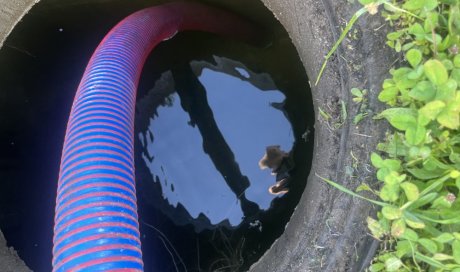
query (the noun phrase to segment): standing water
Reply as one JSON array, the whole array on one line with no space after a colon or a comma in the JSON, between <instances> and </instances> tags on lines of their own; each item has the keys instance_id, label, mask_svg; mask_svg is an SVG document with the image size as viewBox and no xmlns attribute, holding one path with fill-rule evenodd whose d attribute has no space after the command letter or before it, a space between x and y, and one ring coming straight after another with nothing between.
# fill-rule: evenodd
<instances>
[{"instance_id":1,"label":"standing water","mask_svg":"<svg viewBox=\"0 0 460 272\"><path fill-rule=\"evenodd\" d=\"M155 244L155 240L161 240L154 252L164 252L165 258L171 260L170 267L160 269L210 271L239 271L258 259L275 237L265 231L266 223L270 232L271 228L284 228L283 220L290 215L288 207L283 207L283 202L273 203L274 198L288 198L289 194L271 194L268 189L277 181L278 175L274 175L270 169L261 169L259 162L266 152L267 147L275 146L293 160L295 138L288 111L285 107L286 95L277 88L269 74L252 72L241 63L222 57L213 56L215 64L203 61L196 61L162 74L151 89L137 101L137 131L141 153L137 162L137 178L142 187L142 207L151 207L155 215L141 215L143 227L153 237L143 236L144 244ZM305 184L306 176L291 177L289 172L297 167L293 161L284 176L298 188ZM280 220L280 209L285 218Z\"/></svg>"}]
</instances>

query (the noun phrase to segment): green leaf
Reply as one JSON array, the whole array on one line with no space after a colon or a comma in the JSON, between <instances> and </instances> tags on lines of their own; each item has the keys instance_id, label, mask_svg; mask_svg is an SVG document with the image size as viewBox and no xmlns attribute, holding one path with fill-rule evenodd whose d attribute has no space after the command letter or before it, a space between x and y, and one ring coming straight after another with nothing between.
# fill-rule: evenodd
<instances>
[{"instance_id":1,"label":"green leaf","mask_svg":"<svg viewBox=\"0 0 460 272\"><path fill-rule=\"evenodd\" d=\"M420 9L424 7L425 1L426 0L409 0L404 2L403 8L411 11Z\"/></svg>"},{"instance_id":2,"label":"green leaf","mask_svg":"<svg viewBox=\"0 0 460 272\"><path fill-rule=\"evenodd\" d=\"M446 106L446 105L443 101L437 100L433 101L428 103L420 109L419 108L419 113L429 119L432 120L436 119L436 118L443 110Z\"/></svg>"},{"instance_id":3,"label":"green leaf","mask_svg":"<svg viewBox=\"0 0 460 272\"><path fill-rule=\"evenodd\" d=\"M372 264L369 268L369 271L372 272L377 272L382 271L385 267L386 266L382 263L374 263L376 264Z\"/></svg>"},{"instance_id":4,"label":"green leaf","mask_svg":"<svg viewBox=\"0 0 460 272\"><path fill-rule=\"evenodd\" d=\"M456 81L452 79L449 79L449 80L440 86L438 86L435 99L438 100L442 100L447 102L451 100L455 97L455 92L457 88L458 85Z\"/></svg>"},{"instance_id":5,"label":"green leaf","mask_svg":"<svg viewBox=\"0 0 460 272\"><path fill-rule=\"evenodd\" d=\"M368 114L366 113L360 113L356 115L355 116L353 119L353 124L356 125L362 121Z\"/></svg>"},{"instance_id":6,"label":"green leaf","mask_svg":"<svg viewBox=\"0 0 460 272\"><path fill-rule=\"evenodd\" d=\"M406 156L408 151L407 150L406 146L403 142L402 135L398 134L393 134L388 137L386 143L379 143L377 146L377 150L380 151L384 152L393 157L398 156Z\"/></svg>"},{"instance_id":7,"label":"green leaf","mask_svg":"<svg viewBox=\"0 0 460 272\"><path fill-rule=\"evenodd\" d=\"M456 263L460 264L460 240L454 240L452 244L452 250L454 259Z\"/></svg>"},{"instance_id":8,"label":"green leaf","mask_svg":"<svg viewBox=\"0 0 460 272\"><path fill-rule=\"evenodd\" d=\"M453 62L455 67L458 68L460 68L460 56L458 53L454 58Z\"/></svg>"},{"instance_id":9,"label":"green leaf","mask_svg":"<svg viewBox=\"0 0 460 272\"><path fill-rule=\"evenodd\" d=\"M426 34L425 34L424 38L425 40L431 42L429 43L433 43L440 44L442 41L442 36L436 33L434 35L434 41L433 38L433 33L428 33Z\"/></svg>"},{"instance_id":10,"label":"green leaf","mask_svg":"<svg viewBox=\"0 0 460 272\"><path fill-rule=\"evenodd\" d=\"M424 140L425 139L426 131L425 127L420 125L415 126L417 127L413 127L411 126L407 128L405 135L407 142L412 145L417 145L421 144Z\"/></svg>"},{"instance_id":11,"label":"green leaf","mask_svg":"<svg viewBox=\"0 0 460 272\"><path fill-rule=\"evenodd\" d=\"M434 84L438 86L443 84L447 82L448 78L448 73L446 69L442 63L439 60L431 59L424 63L424 70L425 74L430 81Z\"/></svg>"},{"instance_id":12,"label":"green leaf","mask_svg":"<svg viewBox=\"0 0 460 272\"><path fill-rule=\"evenodd\" d=\"M398 207L390 206L386 206L382 208L382 214L386 219L391 220L395 220L401 218L402 214L402 212Z\"/></svg>"},{"instance_id":13,"label":"green leaf","mask_svg":"<svg viewBox=\"0 0 460 272\"><path fill-rule=\"evenodd\" d=\"M356 96L357 97L363 97L363 94L360 89L356 88L352 88L351 91L352 95Z\"/></svg>"},{"instance_id":14,"label":"green leaf","mask_svg":"<svg viewBox=\"0 0 460 272\"><path fill-rule=\"evenodd\" d=\"M400 40L396 40L395 47L394 46L395 51L399 53L399 51L400 53L402 49L402 45Z\"/></svg>"},{"instance_id":15,"label":"green leaf","mask_svg":"<svg viewBox=\"0 0 460 272\"><path fill-rule=\"evenodd\" d=\"M413 250L411 245L409 241L405 240L401 241L398 241L396 247L396 255L400 258L408 254L412 255Z\"/></svg>"},{"instance_id":16,"label":"green leaf","mask_svg":"<svg viewBox=\"0 0 460 272\"><path fill-rule=\"evenodd\" d=\"M438 24L439 20L439 16L437 12L428 12L426 16L426 19L424 23L424 28L425 32L430 32L436 28ZM437 1L435 0L434 0L435 2ZM435 3L436 5L438 4L436 3ZM425 6L426 8L426 5Z\"/></svg>"},{"instance_id":17,"label":"green leaf","mask_svg":"<svg viewBox=\"0 0 460 272\"><path fill-rule=\"evenodd\" d=\"M453 62L451 60L447 59L445 59L441 60L441 61L444 66L448 71L453 69L454 67Z\"/></svg>"},{"instance_id":18,"label":"green leaf","mask_svg":"<svg viewBox=\"0 0 460 272\"><path fill-rule=\"evenodd\" d=\"M457 83L460 84L460 68L456 68L452 70L451 73L451 78L455 80L456 80Z\"/></svg>"},{"instance_id":19,"label":"green leaf","mask_svg":"<svg viewBox=\"0 0 460 272\"><path fill-rule=\"evenodd\" d=\"M377 172L377 176L378 180L384 181L386 177L386 176L390 174L391 170L385 167L380 168Z\"/></svg>"},{"instance_id":20,"label":"green leaf","mask_svg":"<svg viewBox=\"0 0 460 272\"><path fill-rule=\"evenodd\" d=\"M419 196L419 191L416 185L412 183L408 182L405 182L400 185L401 187L404 191L408 200L411 201L415 201Z\"/></svg>"},{"instance_id":21,"label":"green leaf","mask_svg":"<svg viewBox=\"0 0 460 272\"><path fill-rule=\"evenodd\" d=\"M417 116L417 111L413 109L407 108L390 108L383 111L374 118L376 119L380 119L384 118L388 120L389 121L396 116L401 115L411 115L415 117Z\"/></svg>"},{"instance_id":22,"label":"green leaf","mask_svg":"<svg viewBox=\"0 0 460 272\"><path fill-rule=\"evenodd\" d=\"M405 131L410 127L416 127L417 123L417 121L415 117L411 115L397 115L395 116L389 120L390 124L397 129L404 131Z\"/></svg>"},{"instance_id":23,"label":"green leaf","mask_svg":"<svg viewBox=\"0 0 460 272\"><path fill-rule=\"evenodd\" d=\"M367 217L367 223L368 227L371 232L372 236L378 239L385 235L386 233L385 229L383 228L379 222L374 219L370 217Z\"/></svg>"},{"instance_id":24,"label":"green leaf","mask_svg":"<svg viewBox=\"0 0 460 272\"><path fill-rule=\"evenodd\" d=\"M445 225L458 224L460 223L460 215L451 217L447 219L437 219L427 216L421 214L417 214L417 216L426 221L432 222Z\"/></svg>"},{"instance_id":25,"label":"green leaf","mask_svg":"<svg viewBox=\"0 0 460 272\"><path fill-rule=\"evenodd\" d=\"M384 102L388 102L393 100L396 99L396 98L399 93L399 89L395 86L391 87L389 87L384 89L379 93L378 97L379 101Z\"/></svg>"},{"instance_id":26,"label":"green leaf","mask_svg":"<svg viewBox=\"0 0 460 272\"><path fill-rule=\"evenodd\" d=\"M406 58L411 65L411 66L415 68L421 61L422 59L422 53L420 50L416 49L410 49L406 54Z\"/></svg>"},{"instance_id":27,"label":"green leaf","mask_svg":"<svg viewBox=\"0 0 460 272\"><path fill-rule=\"evenodd\" d=\"M419 80L423 75L424 77L424 70L423 65L419 65L411 72L407 74L407 77L410 79L414 79Z\"/></svg>"},{"instance_id":28,"label":"green leaf","mask_svg":"<svg viewBox=\"0 0 460 272\"><path fill-rule=\"evenodd\" d=\"M443 233L440 235L433 239L440 243L448 243L452 241L453 239L454 241L454 236L452 234L448 233Z\"/></svg>"},{"instance_id":29,"label":"green leaf","mask_svg":"<svg viewBox=\"0 0 460 272\"><path fill-rule=\"evenodd\" d=\"M425 36L425 32L423 26L418 23L414 23L416 24L412 24L409 28L409 33L415 36L417 40L423 40Z\"/></svg>"},{"instance_id":30,"label":"green leaf","mask_svg":"<svg viewBox=\"0 0 460 272\"><path fill-rule=\"evenodd\" d=\"M454 41L452 40L454 40L451 35L447 34L444 38L442 42L438 46L438 51L444 51L450 47L451 47Z\"/></svg>"},{"instance_id":31,"label":"green leaf","mask_svg":"<svg viewBox=\"0 0 460 272\"><path fill-rule=\"evenodd\" d=\"M448 170L452 170L452 167L443 163L434 157L430 156L432 157L427 158L427 159L424 164L424 168L428 170L433 170L439 168L439 169Z\"/></svg>"},{"instance_id":32,"label":"green leaf","mask_svg":"<svg viewBox=\"0 0 460 272\"><path fill-rule=\"evenodd\" d=\"M427 146L422 146L419 150L419 156L424 159L428 158L431 154L431 148L430 148Z\"/></svg>"},{"instance_id":33,"label":"green leaf","mask_svg":"<svg viewBox=\"0 0 460 272\"><path fill-rule=\"evenodd\" d=\"M390 171L390 173L389 174L385 176L384 181L385 184L392 185L396 184L398 185L405 180L406 176L405 174L401 175L400 175L395 171Z\"/></svg>"},{"instance_id":34,"label":"green leaf","mask_svg":"<svg viewBox=\"0 0 460 272\"><path fill-rule=\"evenodd\" d=\"M396 32L391 32L387 34L387 39L390 40L394 41L401 37L401 35L404 33L401 31L402 32L398 31L394 31Z\"/></svg>"},{"instance_id":35,"label":"green leaf","mask_svg":"<svg viewBox=\"0 0 460 272\"><path fill-rule=\"evenodd\" d=\"M452 111L443 111L442 114L441 112L437 118L437 120L438 122L445 127L452 129L456 129L459 127L460 123L458 112Z\"/></svg>"},{"instance_id":36,"label":"green leaf","mask_svg":"<svg viewBox=\"0 0 460 272\"><path fill-rule=\"evenodd\" d=\"M432 208L450 208L452 205L452 203L448 201L448 200L445 195L442 195L440 196L434 200L432 204Z\"/></svg>"},{"instance_id":37,"label":"green leaf","mask_svg":"<svg viewBox=\"0 0 460 272\"><path fill-rule=\"evenodd\" d=\"M438 261L442 261L451 260L453 259L453 257L449 255L441 253L437 253L433 255L433 259Z\"/></svg>"},{"instance_id":38,"label":"green leaf","mask_svg":"<svg viewBox=\"0 0 460 272\"><path fill-rule=\"evenodd\" d=\"M385 261L385 265L386 271L392 272L393 271L397 271L402 265L402 263L400 259L396 257L391 257Z\"/></svg>"},{"instance_id":39,"label":"green leaf","mask_svg":"<svg viewBox=\"0 0 460 272\"><path fill-rule=\"evenodd\" d=\"M445 264L444 266L441 262L434 260L434 259L421 254L417 252L415 254L416 259L424 262L436 268L445 269Z\"/></svg>"},{"instance_id":40,"label":"green leaf","mask_svg":"<svg viewBox=\"0 0 460 272\"><path fill-rule=\"evenodd\" d=\"M415 242L418 241L419 238L416 232L409 228L407 228L403 235L402 234L401 238L407 239L407 240Z\"/></svg>"},{"instance_id":41,"label":"green leaf","mask_svg":"<svg viewBox=\"0 0 460 272\"><path fill-rule=\"evenodd\" d=\"M441 170L437 170L435 171L431 170L429 171L425 169L413 168L408 168L407 171L413 175L415 177L419 179L425 180L429 180L435 178L437 178L443 175L445 171Z\"/></svg>"},{"instance_id":42,"label":"green leaf","mask_svg":"<svg viewBox=\"0 0 460 272\"><path fill-rule=\"evenodd\" d=\"M385 201L394 202L398 200L399 196L399 184L385 184L381 189L379 195L381 199Z\"/></svg>"},{"instance_id":43,"label":"green leaf","mask_svg":"<svg viewBox=\"0 0 460 272\"><path fill-rule=\"evenodd\" d=\"M406 229L406 224L404 220L403 219L399 219L392 222L391 231L391 235L394 237L398 238L403 235Z\"/></svg>"},{"instance_id":44,"label":"green leaf","mask_svg":"<svg viewBox=\"0 0 460 272\"><path fill-rule=\"evenodd\" d=\"M407 89L413 88L416 85L417 81L409 78L410 73L409 72L397 79L395 77L396 86L401 92Z\"/></svg>"},{"instance_id":45,"label":"green leaf","mask_svg":"<svg viewBox=\"0 0 460 272\"><path fill-rule=\"evenodd\" d=\"M455 108L458 107L458 106L456 101L454 101L450 103L444 109L437 117L437 121L442 125L445 127L452 129L457 129L460 125L460 120L459 111Z\"/></svg>"},{"instance_id":46,"label":"green leaf","mask_svg":"<svg viewBox=\"0 0 460 272\"><path fill-rule=\"evenodd\" d=\"M373 152L371 154L371 162L374 167L379 168L383 167L383 160L377 153Z\"/></svg>"},{"instance_id":47,"label":"green leaf","mask_svg":"<svg viewBox=\"0 0 460 272\"><path fill-rule=\"evenodd\" d=\"M426 80L418 83L416 85L413 89L410 90L409 95L411 97L417 100L422 101L430 101L435 97L436 93L436 91L431 82Z\"/></svg>"},{"instance_id":48,"label":"green leaf","mask_svg":"<svg viewBox=\"0 0 460 272\"><path fill-rule=\"evenodd\" d=\"M421 207L429 203L435 199L438 195L438 193L432 192L434 193L429 193L425 195L422 196L418 199L410 206L412 208L410 209L415 209L419 207Z\"/></svg>"},{"instance_id":49,"label":"green leaf","mask_svg":"<svg viewBox=\"0 0 460 272\"><path fill-rule=\"evenodd\" d=\"M360 3L363 5L365 5L375 2L375 0L359 0L359 4Z\"/></svg>"},{"instance_id":50,"label":"green leaf","mask_svg":"<svg viewBox=\"0 0 460 272\"><path fill-rule=\"evenodd\" d=\"M437 0L425 0L424 3L424 7L425 11L429 11L435 9L438 5L438 4Z\"/></svg>"},{"instance_id":51,"label":"green leaf","mask_svg":"<svg viewBox=\"0 0 460 272\"><path fill-rule=\"evenodd\" d=\"M371 186L367 185L369 184L363 183L361 184L356 188L356 192L366 191L373 192L372 188L369 187Z\"/></svg>"},{"instance_id":52,"label":"green leaf","mask_svg":"<svg viewBox=\"0 0 460 272\"><path fill-rule=\"evenodd\" d=\"M392 159L387 159L383 160L383 166L387 168L392 171L399 171L401 168L401 162L400 160Z\"/></svg>"},{"instance_id":53,"label":"green leaf","mask_svg":"<svg viewBox=\"0 0 460 272\"><path fill-rule=\"evenodd\" d=\"M403 216L407 225L408 225L412 228L417 229L422 229L426 226L424 222L420 219L408 211L407 210L403 212Z\"/></svg>"},{"instance_id":54,"label":"green leaf","mask_svg":"<svg viewBox=\"0 0 460 272\"><path fill-rule=\"evenodd\" d=\"M436 253L438 249L436 243L429 239L425 238L422 238L417 241L429 252L429 253L434 254Z\"/></svg>"},{"instance_id":55,"label":"green leaf","mask_svg":"<svg viewBox=\"0 0 460 272\"><path fill-rule=\"evenodd\" d=\"M422 190L421 195L425 195L434 190L439 190L439 189L442 185L449 177L449 175L446 175L442 177L435 180L430 181L429 184L431 184Z\"/></svg>"}]
</instances>

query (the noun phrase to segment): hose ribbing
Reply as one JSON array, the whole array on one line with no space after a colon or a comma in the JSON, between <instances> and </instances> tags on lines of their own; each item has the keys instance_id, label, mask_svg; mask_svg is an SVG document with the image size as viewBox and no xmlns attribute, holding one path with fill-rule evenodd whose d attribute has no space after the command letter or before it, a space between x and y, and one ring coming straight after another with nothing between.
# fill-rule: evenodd
<instances>
[{"instance_id":1,"label":"hose ribbing","mask_svg":"<svg viewBox=\"0 0 460 272\"><path fill-rule=\"evenodd\" d=\"M173 36L177 32L183 30L203 30L249 41L254 39L257 33L252 25L227 12L193 3L172 3L166 5L144 9L129 16L111 30L96 49L87 66L75 96L69 119L62 153L56 202L55 217L53 257L53 271L143 271L143 267L137 210L134 173L133 144L134 112L137 86L143 65L151 50L160 42Z\"/></svg>"}]
</instances>

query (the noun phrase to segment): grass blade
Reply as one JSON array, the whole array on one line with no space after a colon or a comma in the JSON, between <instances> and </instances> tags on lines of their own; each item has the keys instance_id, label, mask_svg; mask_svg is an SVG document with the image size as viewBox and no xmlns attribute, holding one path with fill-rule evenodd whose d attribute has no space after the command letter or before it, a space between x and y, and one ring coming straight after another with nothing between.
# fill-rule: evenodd
<instances>
[{"instance_id":1,"label":"grass blade","mask_svg":"<svg viewBox=\"0 0 460 272\"><path fill-rule=\"evenodd\" d=\"M316 176L324 181L330 185L345 193L346 193L354 197L356 197L367 201L382 207L386 206L390 206L389 204L382 202L370 199L360 195L354 192L339 184L321 176L316 173L315 174Z\"/></svg>"}]
</instances>

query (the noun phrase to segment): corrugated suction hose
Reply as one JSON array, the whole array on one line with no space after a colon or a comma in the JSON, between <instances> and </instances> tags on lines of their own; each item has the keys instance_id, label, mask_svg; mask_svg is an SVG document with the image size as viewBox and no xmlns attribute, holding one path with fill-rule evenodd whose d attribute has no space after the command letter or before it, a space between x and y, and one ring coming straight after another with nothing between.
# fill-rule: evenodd
<instances>
[{"instance_id":1,"label":"corrugated suction hose","mask_svg":"<svg viewBox=\"0 0 460 272\"><path fill-rule=\"evenodd\" d=\"M179 2L145 9L137 12L124 19L110 31L96 49L87 66L75 96L69 119L62 153L56 202L55 217L53 257L53 271L143 271L143 265L137 211L134 170L133 139L134 112L137 86L143 65L151 50L160 42L170 38L180 30L198 30L211 32L246 41L254 41L259 32L253 25L237 16L221 10L194 3Z\"/></svg>"}]
</instances>

